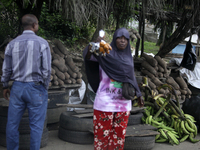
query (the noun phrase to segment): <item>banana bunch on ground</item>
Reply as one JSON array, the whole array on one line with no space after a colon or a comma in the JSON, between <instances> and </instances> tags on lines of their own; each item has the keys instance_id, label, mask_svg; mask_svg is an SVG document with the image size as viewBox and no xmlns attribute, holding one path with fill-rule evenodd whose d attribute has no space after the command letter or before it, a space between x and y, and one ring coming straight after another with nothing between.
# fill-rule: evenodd
<instances>
[{"instance_id":1,"label":"banana bunch on ground","mask_svg":"<svg viewBox=\"0 0 200 150\"><path fill-rule=\"evenodd\" d=\"M171 118L172 116L172 123L174 128L177 133L178 131L178 135L181 137L180 142L182 142L189 138L190 141L194 143L198 142L200 140L198 139L194 139L198 133L197 126L196 128L195 122L196 122L193 116L192 116L188 114L184 114L185 119L184 117L182 120L182 118L176 115L172 115Z\"/></svg>"},{"instance_id":2,"label":"banana bunch on ground","mask_svg":"<svg viewBox=\"0 0 200 150\"><path fill-rule=\"evenodd\" d=\"M142 117L142 121L147 124L149 124L157 128L157 131L161 134L156 135L155 140L155 141L160 143L164 142L168 142L172 144L172 145L176 144L177 145L180 143L179 138L180 138L178 134L173 127L169 126L169 124L166 119L162 116L161 115L155 119L154 119L153 115L156 116L154 115L156 114L151 114L153 107L146 106L148 107L146 108L144 114L146 114ZM149 114L149 116L146 115Z\"/></svg>"},{"instance_id":3,"label":"banana bunch on ground","mask_svg":"<svg viewBox=\"0 0 200 150\"><path fill-rule=\"evenodd\" d=\"M168 88L170 92L168 95L158 94L157 96L149 87L147 81L145 77L143 86L145 87L145 105L144 114L142 118L143 123L149 124L157 128L157 130L160 134L155 136L155 141L158 142L168 142L173 145L178 145L179 143L184 141L188 139L192 142L195 143L199 141L199 139L195 139L196 136L198 132L195 123L196 122L194 117L188 114L184 114L183 110L180 107L179 102L177 96L175 101L171 99L171 95L176 93L171 86L165 84L157 88ZM136 102L133 106L137 106Z\"/></svg>"}]
</instances>

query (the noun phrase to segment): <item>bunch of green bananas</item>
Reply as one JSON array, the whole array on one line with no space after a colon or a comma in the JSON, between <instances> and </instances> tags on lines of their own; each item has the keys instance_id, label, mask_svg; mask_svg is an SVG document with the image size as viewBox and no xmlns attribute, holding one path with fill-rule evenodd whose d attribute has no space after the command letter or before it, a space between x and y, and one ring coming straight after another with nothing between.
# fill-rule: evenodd
<instances>
[{"instance_id":1,"label":"bunch of green bananas","mask_svg":"<svg viewBox=\"0 0 200 150\"><path fill-rule=\"evenodd\" d=\"M153 126L157 128L157 131L161 134L156 135L155 141L160 143L161 142L168 142L173 145L175 144L177 145L182 142L188 139L192 142L195 143L199 141L199 139L195 139L196 136L198 132L195 123L196 122L193 116L192 116L188 114L184 114L185 118L184 120L180 119L181 118L173 114L171 116L171 122L167 124L167 120L163 117L159 117L154 120L153 118L153 114L150 112L155 112L151 110L154 108L150 106L146 106L148 107L144 110L144 114L142 118L143 123L152 125Z\"/></svg>"},{"instance_id":2,"label":"bunch of green bananas","mask_svg":"<svg viewBox=\"0 0 200 150\"><path fill-rule=\"evenodd\" d=\"M159 129L158 132L159 130L160 134L156 135L155 140L157 143L168 142L173 145L175 144L178 145L180 143L178 139L179 137L177 132L173 130L171 131L164 129Z\"/></svg>"},{"instance_id":3,"label":"bunch of green bananas","mask_svg":"<svg viewBox=\"0 0 200 150\"><path fill-rule=\"evenodd\" d=\"M159 122L159 121L154 120L152 115L150 115L147 117L143 116L142 119L144 123L149 124L157 128L157 131L161 134L157 134L155 138L155 141L158 142L168 142L172 144L172 145L176 144L178 145L180 143L178 139L179 138L178 134L175 130L175 129L171 127L166 125L166 124L163 120Z\"/></svg>"},{"instance_id":4,"label":"bunch of green bananas","mask_svg":"<svg viewBox=\"0 0 200 150\"><path fill-rule=\"evenodd\" d=\"M173 121L173 123L172 123L175 130L176 131L177 131L179 136L181 137L180 142L182 142L189 138L191 142L195 143L199 141L199 139L194 139L196 136L198 132L197 128L195 124L196 121L195 121L194 117L188 114L184 114L185 118L181 119L181 118L175 115L173 115L171 116Z\"/></svg>"},{"instance_id":5,"label":"bunch of green bananas","mask_svg":"<svg viewBox=\"0 0 200 150\"><path fill-rule=\"evenodd\" d=\"M144 114L142 118L143 123L152 125L153 126L157 128L157 130L160 134L156 135L156 137L155 141L158 142L168 142L173 145L178 145L179 143L184 141L188 139L192 142L194 143L199 141L199 139L195 139L196 136L198 132L195 123L196 122L194 117L188 114L184 114L183 110L180 107L178 99L176 99L177 105L171 100L171 96L169 93L167 97L162 94L160 94L156 95L149 87L147 81L147 79L145 79L144 83L146 83L141 86L145 87L145 105ZM170 91L174 94L176 94L173 89L173 88L168 85L164 84L164 85L160 87L164 87L164 88L168 87ZM137 107L137 102L133 105Z\"/></svg>"}]
</instances>

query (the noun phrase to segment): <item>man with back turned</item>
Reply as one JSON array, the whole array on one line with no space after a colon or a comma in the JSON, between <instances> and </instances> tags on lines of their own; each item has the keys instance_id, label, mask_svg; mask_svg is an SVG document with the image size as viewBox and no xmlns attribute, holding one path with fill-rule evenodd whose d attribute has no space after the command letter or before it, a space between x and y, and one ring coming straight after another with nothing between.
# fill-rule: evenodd
<instances>
[{"instance_id":1,"label":"man with back turned","mask_svg":"<svg viewBox=\"0 0 200 150\"><path fill-rule=\"evenodd\" d=\"M51 57L49 45L47 41L40 37L36 35L39 27L37 17L31 14L27 14L22 17L21 23L24 29L23 33L19 36L12 40L7 46L5 52L5 57L2 70L3 72L1 80L3 84L3 94L5 99L9 100L8 116L7 121L6 132L7 150L18 150L19 146L19 134L18 129L20 121L25 110L28 109L29 116L30 136L30 150L39 150L43 131L44 123L46 115L48 100L48 89L50 80L51 68ZM9 79L14 81L10 90L8 85Z\"/></svg>"}]
</instances>

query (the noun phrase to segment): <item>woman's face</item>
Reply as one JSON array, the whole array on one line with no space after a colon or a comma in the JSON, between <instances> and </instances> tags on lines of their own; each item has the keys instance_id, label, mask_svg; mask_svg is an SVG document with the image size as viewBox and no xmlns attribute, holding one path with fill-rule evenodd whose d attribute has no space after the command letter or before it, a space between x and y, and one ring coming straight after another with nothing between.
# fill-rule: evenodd
<instances>
[{"instance_id":1,"label":"woman's face","mask_svg":"<svg viewBox=\"0 0 200 150\"><path fill-rule=\"evenodd\" d=\"M124 50L128 44L128 40L123 36L119 37L116 39L116 45L119 50Z\"/></svg>"}]
</instances>

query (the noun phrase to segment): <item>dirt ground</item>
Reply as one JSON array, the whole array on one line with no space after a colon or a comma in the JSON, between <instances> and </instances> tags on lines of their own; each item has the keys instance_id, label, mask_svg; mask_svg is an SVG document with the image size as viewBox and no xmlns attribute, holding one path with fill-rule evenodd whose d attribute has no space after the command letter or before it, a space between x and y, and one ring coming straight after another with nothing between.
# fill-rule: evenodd
<instances>
[{"instance_id":1,"label":"dirt ground","mask_svg":"<svg viewBox=\"0 0 200 150\"><path fill-rule=\"evenodd\" d=\"M58 138L58 130L51 130L53 131L49 131L49 140L47 146L46 146L40 149L43 150L93 150L93 144L87 145L76 144L70 143L63 141ZM200 150L200 142L194 144L189 141L186 141L178 145L175 145L173 146L168 143L155 143L155 145L153 149L151 150ZM0 150L6 150L6 148L1 146L0 145ZM199 139L200 139L200 134L198 134L196 138Z\"/></svg>"}]
</instances>

